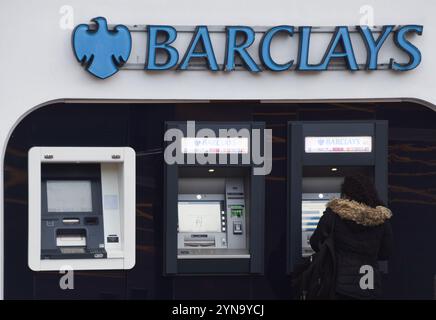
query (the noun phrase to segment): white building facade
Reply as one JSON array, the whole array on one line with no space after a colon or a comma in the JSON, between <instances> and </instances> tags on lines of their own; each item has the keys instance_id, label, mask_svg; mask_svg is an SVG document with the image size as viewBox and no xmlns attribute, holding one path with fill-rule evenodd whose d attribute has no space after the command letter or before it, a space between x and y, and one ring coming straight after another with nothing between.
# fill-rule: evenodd
<instances>
[{"instance_id":1,"label":"white building facade","mask_svg":"<svg viewBox=\"0 0 436 320\"><path fill-rule=\"evenodd\" d=\"M436 92L434 85L436 78L436 23L431 14L436 8L436 3L426 0L408 1L404 0L386 1L338 0L323 1L273 0L266 2L257 0L245 1L185 1L137 0L119 1L113 0L75 1L43 0L3 1L0 5L1 46L0 57L2 64L0 75L0 142L2 146L0 190L0 298L4 287L3 220L4 204L3 193L5 151L10 137L21 120L41 107L55 103L95 103L96 109L115 103L171 103L204 103L222 100L230 101L255 100L265 103L316 103L415 102L436 109ZM74 54L72 43L73 29L80 24L90 24L94 17L105 17L109 25L122 24L129 28L132 36L132 50L126 64L115 75L103 80L92 75L78 62ZM173 26L177 32L177 38L171 45L179 51L178 64L182 62L197 25L208 26L210 37L219 71L213 72L203 65L189 67L185 70L171 70L154 71L146 70L147 26L163 26ZM395 31L405 26L422 26L422 32L413 29L403 38L418 49L422 59L413 70L397 71L390 67L391 59L401 65L411 64L414 60L405 49L395 45L393 30L378 53L377 70L364 70L367 63L368 52L362 37L355 26L370 25L377 37L384 26L392 25ZM309 64L315 65L322 61L337 26L345 26L349 32L358 71L352 71L345 63L347 58L333 59L328 71L313 71L307 72L295 70L301 61L301 32L300 26L312 26L309 50ZM234 71L223 71L226 60L226 45L225 26L247 26L253 29L255 38L248 51L254 62L263 69L259 72L248 71L246 67L238 65ZM271 43L271 55L276 63L282 65L294 59L294 65L287 70L279 72L267 70L259 57L259 46L266 31L275 26L294 26L294 33L277 36Z\"/></svg>"}]
</instances>

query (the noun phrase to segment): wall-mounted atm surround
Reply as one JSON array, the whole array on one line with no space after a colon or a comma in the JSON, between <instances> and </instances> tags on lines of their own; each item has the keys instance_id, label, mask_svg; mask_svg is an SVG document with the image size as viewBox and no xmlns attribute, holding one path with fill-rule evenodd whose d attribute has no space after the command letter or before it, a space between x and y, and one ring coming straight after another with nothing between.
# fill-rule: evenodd
<instances>
[{"instance_id":1,"label":"wall-mounted atm surround","mask_svg":"<svg viewBox=\"0 0 436 320\"><path fill-rule=\"evenodd\" d=\"M387 203L387 187L388 123L384 121L295 121L288 123L288 192L287 273L292 272L295 265L299 263L302 257L310 255L312 251L308 242L328 201L340 196L341 185L345 176L357 174L363 174L373 178L382 201Z\"/></svg>"},{"instance_id":2,"label":"wall-mounted atm surround","mask_svg":"<svg viewBox=\"0 0 436 320\"><path fill-rule=\"evenodd\" d=\"M217 158L221 155L234 152L238 154L238 162L234 164L199 164L196 159L195 164L181 164L165 165L165 274L238 274L263 273L264 257L263 253L264 247L264 175L253 175L254 163L242 163L241 153L251 151L251 145L245 148L243 140L234 139L222 152L215 150ZM206 128L212 129L218 137L219 129L253 129L263 129L263 123L200 123L196 122L196 131ZM168 122L166 128L178 128L186 135L186 122ZM188 153L205 151L203 147L191 149L189 141L181 145Z\"/></svg>"},{"instance_id":3,"label":"wall-mounted atm surround","mask_svg":"<svg viewBox=\"0 0 436 320\"><path fill-rule=\"evenodd\" d=\"M69 267L74 270L131 269L135 264L135 151L127 147L114 148L92 147L33 147L29 152L28 172L29 176L29 232L28 265L34 271L54 271Z\"/></svg>"}]
</instances>

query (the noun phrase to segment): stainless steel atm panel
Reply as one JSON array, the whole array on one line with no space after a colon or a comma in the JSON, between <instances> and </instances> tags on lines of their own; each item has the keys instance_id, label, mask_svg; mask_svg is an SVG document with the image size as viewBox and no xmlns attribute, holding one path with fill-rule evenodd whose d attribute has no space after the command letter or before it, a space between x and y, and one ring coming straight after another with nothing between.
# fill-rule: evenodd
<instances>
[{"instance_id":1,"label":"stainless steel atm panel","mask_svg":"<svg viewBox=\"0 0 436 320\"><path fill-rule=\"evenodd\" d=\"M216 194L210 193L184 194L179 193L178 200L178 259L189 259L246 258L250 257L248 249L247 232L246 195L244 191L244 180L241 178L217 178L213 179L208 179L210 184L215 183L218 188L216 192L222 191ZM196 183L201 184L201 178L199 179L189 179L189 183ZM181 178L182 186L184 180Z\"/></svg>"}]
</instances>

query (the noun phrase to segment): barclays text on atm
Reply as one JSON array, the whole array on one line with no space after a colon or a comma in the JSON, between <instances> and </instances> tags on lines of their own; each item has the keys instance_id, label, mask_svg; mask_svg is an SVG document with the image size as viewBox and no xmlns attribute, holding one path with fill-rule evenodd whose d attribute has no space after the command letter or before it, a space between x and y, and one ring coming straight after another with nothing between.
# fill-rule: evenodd
<instances>
[{"instance_id":1,"label":"barclays text on atm","mask_svg":"<svg viewBox=\"0 0 436 320\"><path fill-rule=\"evenodd\" d=\"M387 25L377 29L366 26L336 26L331 33L328 46L323 51L323 57L319 63L314 63L310 57L316 39L310 39L316 28L309 26L296 27L289 25L271 27L264 32L257 32L249 26L224 26L225 40L225 50L222 65L218 63L208 27L204 25L195 26L189 44L183 53L175 45L179 32L174 26L160 25L149 25L144 28L146 32L147 42L145 54L144 69L149 71L182 70L191 70L192 60L201 60L207 69L214 71L233 71L239 62L246 70L256 73L265 70L277 72L291 70L316 72L328 70L333 61L343 62L348 70L380 70L379 58L382 48L390 46L389 41L394 44L397 52L389 54L388 68L397 71L409 71L414 69L421 63L422 57L421 51L412 43L413 36L421 36L423 32L423 25L405 25L401 26ZM132 38L129 29L123 25L117 25L110 31L105 18L99 17L92 20L96 23L93 28L85 24L78 25L73 33L73 47L77 59L86 66L89 72L103 79L113 75L129 58L132 47ZM296 57L287 57L287 63L279 62L271 53L272 41L285 41L286 37L298 37L298 53ZM367 61L363 64L358 64L356 42L363 43L366 52L361 54ZM262 33L257 52L249 52L249 48L255 43L257 33ZM352 32L357 33L357 37L351 37ZM392 57L398 54L405 58Z\"/></svg>"}]
</instances>

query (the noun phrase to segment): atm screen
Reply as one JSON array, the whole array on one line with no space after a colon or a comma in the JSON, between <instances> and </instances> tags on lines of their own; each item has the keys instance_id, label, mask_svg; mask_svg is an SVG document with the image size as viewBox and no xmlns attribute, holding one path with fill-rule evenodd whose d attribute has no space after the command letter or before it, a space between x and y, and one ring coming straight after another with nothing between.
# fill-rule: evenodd
<instances>
[{"instance_id":1,"label":"atm screen","mask_svg":"<svg viewBox=\"0 0 436 320\"><path fill-rule=\"evenodd\" d=\"M54 213L67 212L92 212L92 192L91 181L83 180L49 180L46 182L47 192L47 200L48 212Z\"/></svg>"},{"instance_id":2,"label":"atm screen","mask_svg":"<svg viewBox=\"0 0 436 320\"><path fill-rule=\"evenodd\" d=\"M303 194L302 207L302 253L303 257L311 255L313 251L310 245L310 239L317 226L320 219L326 209L327 204L331 199L340 197L340 193L330 193L316 194L306 193Z\"/></svg>"},{"instance_id":3,"label":"atm screen","mask_svg":"<svg viewBox=\"0 0 436 320\"><path fill-rule=\"evenodd\" d=\"M206 232L221 232L221 202L178 202L178 224L179 232L187 232L191 233Z\"/></svg>"},{"instance_id":4,"label":"atm screen","mask_svg":"<svg viewBox=\"0 0 436 320\"><path fill-rule=\"evenodd\" d=\"M324 211L325 211L328 200L303 200L302 205L302 253L303 257L310 256L313 252L313 251L310 245L310 239Z\"/></svg>"},{"instance_id":5,"label":"atm screen","mask_svg":"<svg viewBox=\"0 0 436 320\"><path fill-rule=\"evenodd\" d=\"M302 231L313 231L315 230L319 220L326 208L328 200L304 200L302 204Z\"/></svg>"}]
</instances>

